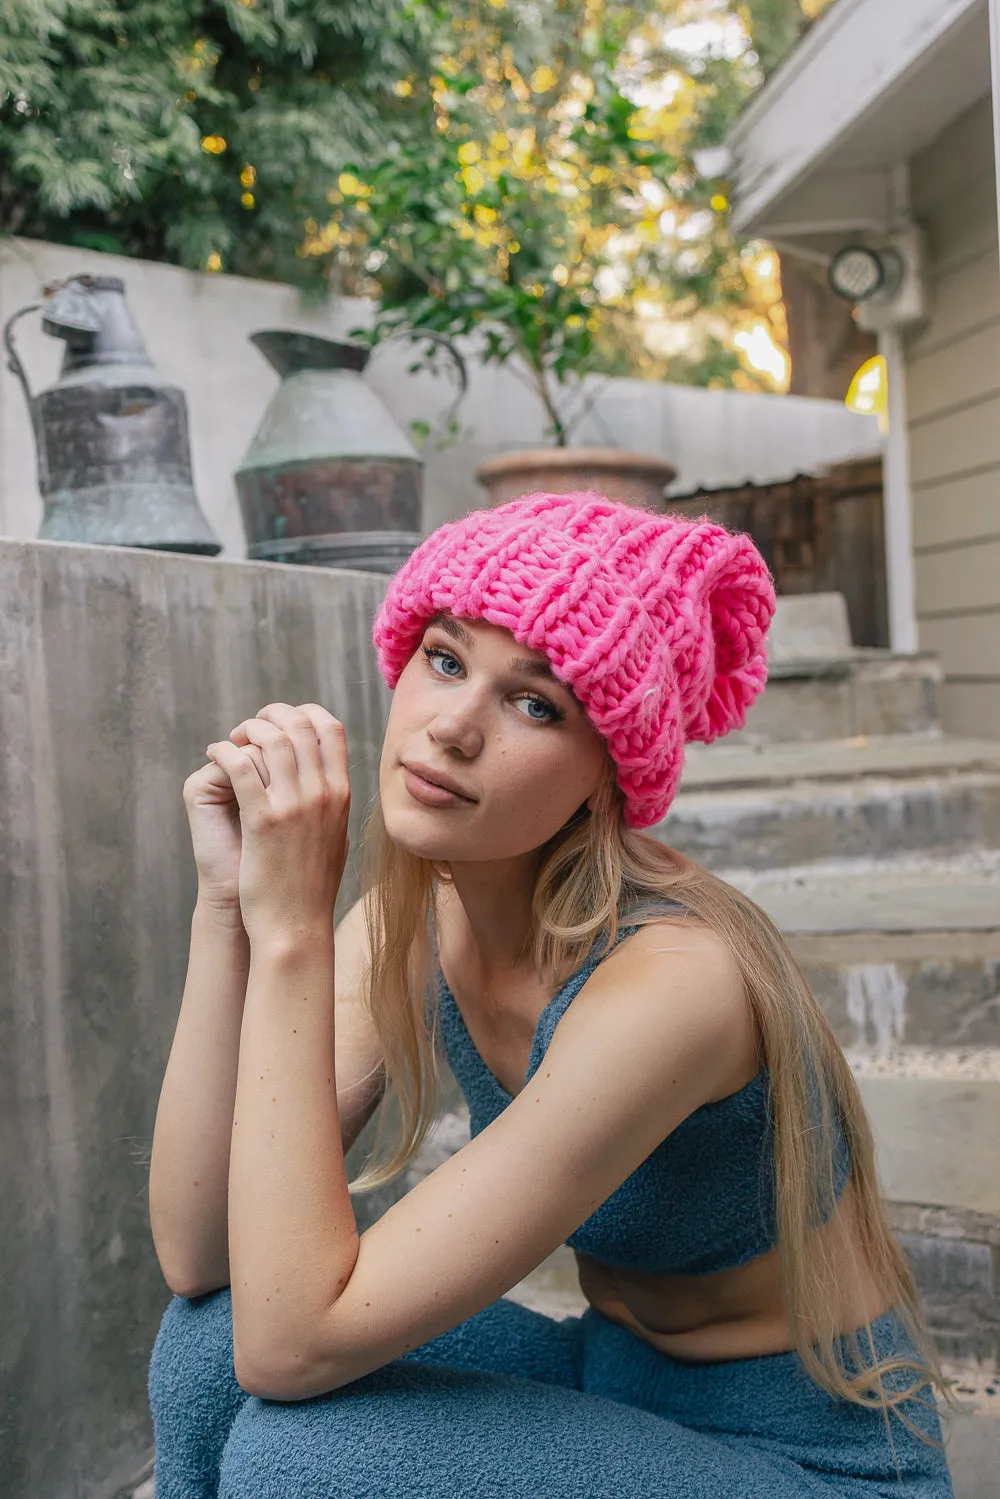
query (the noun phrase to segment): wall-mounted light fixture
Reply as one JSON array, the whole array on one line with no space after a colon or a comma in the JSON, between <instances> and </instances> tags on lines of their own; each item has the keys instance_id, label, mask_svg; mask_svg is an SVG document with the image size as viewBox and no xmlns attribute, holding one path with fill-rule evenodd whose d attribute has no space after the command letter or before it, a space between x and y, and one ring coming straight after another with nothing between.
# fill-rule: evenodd
<instances>
[{"instance_id":1,"label":"wall-mounted light fixture","mask_svg":"<svg viewBox=\"0 0 1000 1499\"><path fill-rule=\"evenodd\" d=\"M864 302L881 293L890 293L899 288L904 272L904 263L900 254L893 248L875 249L865 245L853 244L844 247L835 253L829 265L829 285L838 296L854 303Z\"/></svg>"},{"instance_id":2,"label":"wall-mounted light fixture","mask_svg":"<svg viewBox=\"0 0 1000 1499\"><path fill-rule=\"evenodd\" d=\"M859 242L848 243L833 254L828 264L829 285L836 295L853 304L858 326L866 332L878 333L905 328L924 321L928 314L923 232L915 225L910 225L870 244Z\"/></svg>"}]
</instances>

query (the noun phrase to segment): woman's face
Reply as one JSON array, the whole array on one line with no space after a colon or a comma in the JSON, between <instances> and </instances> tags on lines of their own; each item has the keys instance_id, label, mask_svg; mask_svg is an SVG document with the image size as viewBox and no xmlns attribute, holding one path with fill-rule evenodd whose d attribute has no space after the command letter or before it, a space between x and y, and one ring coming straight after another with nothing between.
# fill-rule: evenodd
<instances>
[{"instance_id":1,"label":"woman's face","mask_svg":"<svg viewBox=\"0 0 1000 1499\"><path fill-rule=\"evenodd\" d=\"M546 656L518 645L510 631L488 623L443 614L426 626L422 642L404 669L393 694L380 764L380 798L389 837L413 853L431 860L479 862L514 858L543 846L598 789L607 773L609 752L570 690L553 677ZM436 792L426 779L450 781L461 795Z\"/></svg>"}]
</instances>

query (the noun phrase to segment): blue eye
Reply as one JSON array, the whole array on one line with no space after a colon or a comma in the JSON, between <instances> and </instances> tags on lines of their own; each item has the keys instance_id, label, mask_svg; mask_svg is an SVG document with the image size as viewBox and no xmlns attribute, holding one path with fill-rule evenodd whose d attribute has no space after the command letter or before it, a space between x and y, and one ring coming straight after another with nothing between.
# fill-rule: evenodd
<instances>
[{"instance_id":1,"label":"blue eye","mask_svg":"<svg viewBox=\"0 0 1000 1499\"><path fill-rule=\"evenodd\" d=\"M452 662L460 668L460 664L452 654L440 648L436 648L422 647L423 653L430 663L444 659ZM447 672L443 675L449 675Z\"/></svg>"},{"instance_id":2,"label":"blue eye","mask_svg":"<svg viewBox=\"0 0 1000 1499\"><path fill-rule=\"evenodd\" d=\"M442 648L422 646L421 648L431 670L436 675L453 681L461 671L461 664L453 653ZM538 723L559 722L565 716L544 698L534 694L526 693L519 695L517 701L530 703L534 707L542 709L545 716L536 716L532 713L523 715L533 722ZM452 662L458 669L458 673L436 670L436 663L443 663Z\"/></svg>"},{"instance_id":3,"label":"blue eye","mask_svg":"<svg viewBox=\"0 0 1000 1499\"><path fill-rule=\"evenodd\" d=\"M531 703L532 708L543 708L547 716L543 718L535 718L535 723L540 724L553 723L558 715L555 710L543 697L533 697L526 695L516 700L520 703ZM526 714L525 718L534 718L534 714Z\"/></svg>"}]
</instances>

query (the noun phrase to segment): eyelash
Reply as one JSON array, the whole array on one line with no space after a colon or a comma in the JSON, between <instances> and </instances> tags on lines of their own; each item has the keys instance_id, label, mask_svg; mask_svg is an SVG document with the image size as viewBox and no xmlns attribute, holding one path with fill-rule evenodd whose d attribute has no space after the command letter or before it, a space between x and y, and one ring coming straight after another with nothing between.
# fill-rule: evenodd
<instances>
[{"instance_id":1,"label":"eyelash","mask_svg":"<svg viewBox=\"0 0 1000 1499\"><path fill-rule=\"evenodd\" d=\"M551 716L549 722L563 721L564 714L544 698L532 693L521 693L518 698L526 698L543 706ZM434 659L445 657L458 662L457 657L451 652L443 648L422 646L422 652L427 660L429 668L433 671L431 663ZM534 723L547 721L535 719ZM439 676L442 674L434 673Z\"/></svg>"}]
</instances>

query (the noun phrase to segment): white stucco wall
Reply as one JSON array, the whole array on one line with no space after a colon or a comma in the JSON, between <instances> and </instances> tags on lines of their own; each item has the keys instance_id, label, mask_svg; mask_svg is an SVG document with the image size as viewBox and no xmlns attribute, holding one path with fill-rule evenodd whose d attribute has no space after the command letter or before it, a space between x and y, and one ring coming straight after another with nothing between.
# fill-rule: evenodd
<instances>
[{"instance_id":1,"label":"white stucco wall","mask_svg":"<svg viewBox=\"0 0 1000 1499\"><path fill-rule=\"evenodd\" d=\"M342 300L306 308L292 287L222 275L204 275L169 266L29 241L0 241L0 323L39 295L43 283L81 271L124 276L129 303L160 372L184 388L188 401L196 489L203 509L231 557L245 556L245 542L232 477L278 379L246 338L252 331L278 326L341 337L371 316L367 304ZM875 421L852 414L838 403L791 397L707 391L634 380L607 381L588 418L574 434L574 442L628 447L665 456L679 468L674 492L782 478L879 449ZM473 476L476 465L494 453L543 443L545 422L540 403L511 370L473 366L471 388L459 415L466 433L459 444L444 452L426 451L424 525L427 530L484 502ZM28 415L18 383L5 367L0 373L0 536L35 537L42 515ZM377 353L367 377L404 429L415 418L434 420L454 391L446 378L407 374L414 350L400 343ZM41 333L36 317L18 323L16 341L37 390L57 376L63 345Z\"/></svg>"}]
</instances>

